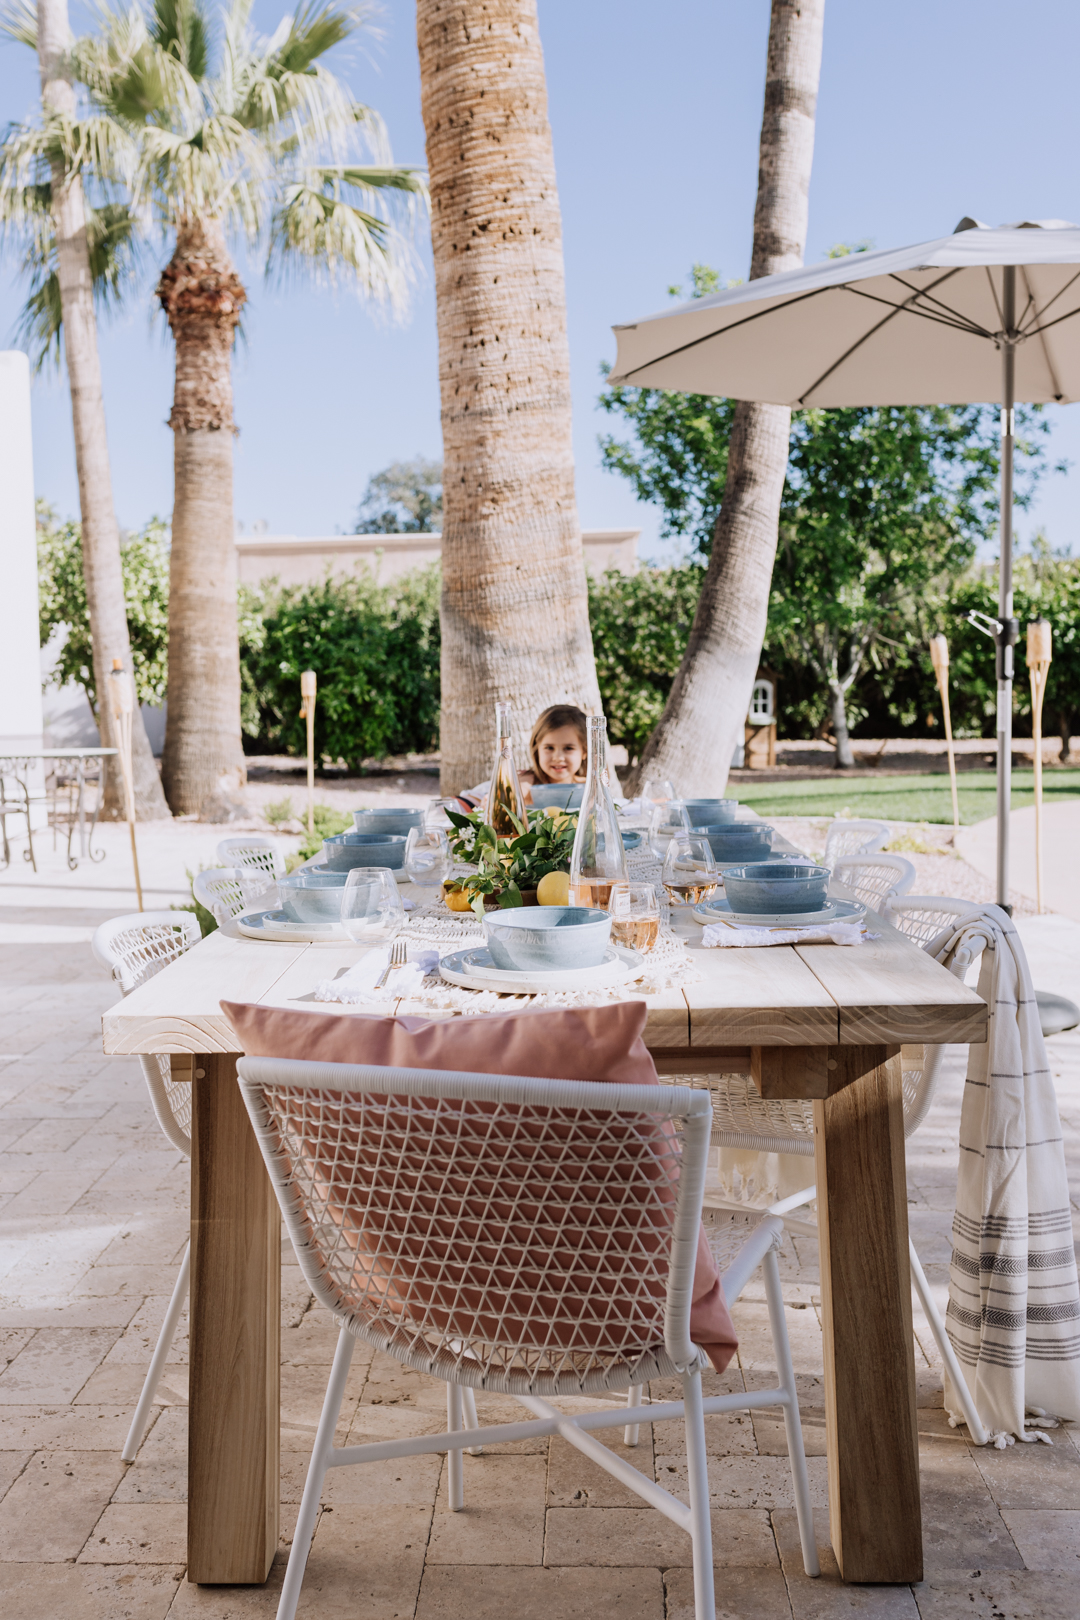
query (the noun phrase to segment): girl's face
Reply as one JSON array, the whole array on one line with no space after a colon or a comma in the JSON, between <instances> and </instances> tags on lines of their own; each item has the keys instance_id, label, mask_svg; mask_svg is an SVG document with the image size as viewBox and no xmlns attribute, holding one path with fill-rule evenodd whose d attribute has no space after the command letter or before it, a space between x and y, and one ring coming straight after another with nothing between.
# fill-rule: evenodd
<instances>
[{"instance_id":1,"label":"girl's face","mask_svg":"<svg viewBox=\"0 0 1080 1620\"><path fill-rule=\"evenodd\" d=\"M552 782L570 782L579 774L584 757L580 738L575 727L569 725L544 733L540 740L537 751L541 770Z\"/></svg>"}]
</instances>

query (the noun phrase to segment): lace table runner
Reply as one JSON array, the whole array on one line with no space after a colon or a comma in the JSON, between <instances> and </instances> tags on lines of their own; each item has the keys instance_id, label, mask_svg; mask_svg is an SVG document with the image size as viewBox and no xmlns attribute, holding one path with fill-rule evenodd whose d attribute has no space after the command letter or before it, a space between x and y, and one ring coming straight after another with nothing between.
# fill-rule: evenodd
<instances>
[{"instance_id":1,"label":"lace table runner","mask_svg":"<svg viewBox=\"0 0 1080 1620\"><path fill-rule=\"evenodd\" d=\"M643 959L639 976L613 987L512 996L491 991L475 991L450 984L436 976L428 976L409 998L410 1003L474 1014L518 1006L588 1006L648 996L698 981L701 977L684 944L671 929L669 903L661 882L661 865L646 846L627 854L630 881L654 884L660 905L660 926L657 944ZM470 946L483 946L484 936L480 922L472 912L450 912L438 891L431 891L431 899L415 899L414 909L408 913L402 937L411 944L437 948L441 958ZM473 868L455 867L453 876L466 876Z\"/></svg>"}]
</instances>

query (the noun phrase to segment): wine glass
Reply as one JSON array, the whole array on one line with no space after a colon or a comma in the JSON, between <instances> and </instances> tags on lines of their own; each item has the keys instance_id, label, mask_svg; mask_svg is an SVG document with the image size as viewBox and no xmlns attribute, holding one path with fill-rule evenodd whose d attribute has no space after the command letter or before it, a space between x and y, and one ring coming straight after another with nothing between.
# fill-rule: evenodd
<instances>
[{"instance_id":1,"label":"wine glass","mask_svg":"<svg viewBox=\"0 0 1080 1620\"><path fill-rule=\"evenodd\" d=\"M404 908L394 872L388 868L358 867L349 872L343 892L340 921L353 943L379 945L394 939L404 924Z\"/></svg>"},{"instance_id":2,"label":"wine glass","mask_svg":"<svg viewBox=\"0 0 1080 1620\"><path fill-rule=\"evenodd\" d=\"M648 837L650 849L657 860L662 862L665 858L671 839L689 833L689 822L685 808L668 803L656 805L652 812Z\"/></svg>"},{"instance_id":3,"label":"wine glass","mask_svg":"<svg viewBox=\"0 0 1080 1620\"><path fill-rule=\"evenodd\" d=\"M656 806L665 804L675 797L675 789L673 784L669 779L653 778L647 778L644 783L641 792L641 798L644 805Z\"/></svg>"},{"instance_id":4,"label":"wine glass","mask_svg":"<svg viewBox=\"0 0 1080 1620\"><path fill-rule=\"evenodd\" d=\"M678 836L671 839L664 861L662 880L671 901L676 904L697 904L715 894L718 884L718 873L710 845L706 837Z\"/></svg>"},{"instance_id":5,"label":"wine glass","mask_svg":"<svg viewBox=\"0 0 1080 1620\"><path fill-rule=\"evenodd\" d=\"M404 856L404 867L410 882L422 886L438 886L449 873L450 853L446 833L436 828L427 829L413 828L408 833Z\"/></svg>"},{"instance_id":6,"label":"wine glass","mask_svg":"<svg viewBox=\"0 0 1080 1620\"><path fill-rule=\"evenodd\" d=\"M612 884L607 908L612 919L611 936L613 942L628 949L645 953L653 950L659 935L659 904L654 887L650 884L618 882Z\"/></svg>"}]
</instances>

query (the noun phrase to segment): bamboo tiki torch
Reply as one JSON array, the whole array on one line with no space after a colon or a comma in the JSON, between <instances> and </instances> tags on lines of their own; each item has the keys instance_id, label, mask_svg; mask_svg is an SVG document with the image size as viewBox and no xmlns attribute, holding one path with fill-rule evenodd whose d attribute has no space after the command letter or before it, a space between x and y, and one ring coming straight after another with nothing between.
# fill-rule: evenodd
<instances>
[{"instance_id":1,"label":"bamboo tiki torch","mask_svg":"<svg viewBox=\"0 0 1080 1620\"><path fill-rule=\"evenodd\" d=\"M1042 795L1042 713L1049 668L1052 660L1052 630L1049 622L1041 616L1038 620L1027 624L1027 656L1032 699L1032 720L1034 751L1035 837L1037 906L1039 914L1043 912Z\"/></svg>"},{"instance_id":2,"label":"bamboo tiki torch","mask_svg":"<svg viewBox=\"0 0 1080 1620\"><path fill-rule=\"evenodd\" d=\"M132 728L135 697L132 677L124 670L121 659L114 659L109 679L109 699L117 730L118 756L124 784L126 818L128 822L139 911L144 909L135 835L135 808L132 753Z\"/></svg>"},{"instance_id":3,"label":"bamboo tiki torch","mask_svg":"<svg viewBox=\"0 0 1080 1620\"><path fill-rule=\"evenodd\" d=\"M300 681L302 701L300 715L306 718L307 748L308 818L308 835L314 835L314 726L317 683L317 677L314 671L309 670L301 673Z\"/></svg>"},{"instance_id":4,"label":"bamboo tiki torch","mask_svg":"<svg viewBox=\"0 0 1080 1620\"><path fill-rule=\"evenodd\" d=\"M943 711L950 779L954 829L954 843L959 824L957 780L953 744L949 695L949 650L947 638L941 633L930 638L929 646L931 659L940 693Z\"/></svg>"}]
</instances>

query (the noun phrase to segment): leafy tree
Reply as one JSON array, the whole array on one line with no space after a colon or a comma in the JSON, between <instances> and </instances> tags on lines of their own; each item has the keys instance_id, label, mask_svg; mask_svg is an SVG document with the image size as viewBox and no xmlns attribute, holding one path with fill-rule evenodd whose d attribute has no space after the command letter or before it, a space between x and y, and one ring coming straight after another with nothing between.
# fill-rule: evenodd
<instances>
[{"instance_id":1,"label":"leafy tree","mask_svg":"<svg viewBox=\"0 0 1080 1620\"><path fill-rule=\"evenodd\" d=\"M428 533L438 529L442 515L442 463L418 456L409 461L396 462L371 477L357 516L355 533Z\"/></svg>"},{"instance_id":2,"label":"leafy tree","mask_svg":"<svg viewBox=\"0 0 1080 1620\"><path fill-rule=\"evenodd\" d=\"M828 714L837 740L837 764L852 763L848 732L850 695L868 663L877 675L926 640L926 594L945 595L937 577L960 574L997 527L998 413L983 407L896 407L794 412L780 522L780 545L773 571L764 653L770 663L785 670L781 699L789 717L813 728ZM709 553L723 495L735 403L722 399L616 386L603 391L600 404L632 425L634 441L600 440L604 465L630 479L638 497L661 506L665 535L685 535L701 556ZM1045 467L1044 437L1050 426L1037 409L1017 412L1026 471L1017 491L1018 504L1026 506Z\"/></svg>"},{"instance_id":3,"label":"leafy tree","mask_svg":"<svg viewBox=\"0 0 1080 1620\"><path fill-rule=\"evenodd\" d=\"M54 675L61 682L73 681L83 688L94 712L98 713L97 688L83 568L81 529L79 522L59 519L51 506L39 501L37 513L40 645L45 646L56 631L63 633ZM121 536L121 564L128 631L138 703L161 704L166 695L169 574L168 525L154 517L142 530Z\"/></svg>"},{"instance_id":4,"label":"leafy tree","mask_svg":"<svg viewBox=\"0 0 1080 1620\"><path fill-rule=\"evenodd\" d=\"M315 725L315 755L359 766L366 757L425 750L437 746L439 727L439 569L436 564L381 587L366 567L345 578L328 576L316 584L280 588L273 582L241 592L243 661L249 683L248 731L259 751L303 753L306 747L305 722L298 717L300 672L309 668L317 670L319 683Z\"/></svg>"},{"instance_id":5,"label":"leafy tree","mask_svg":"<svg viewBox=\"0 0 1080 1620\"><path fill-rule=\"evenodd\" d=\"M633 765L658 722L686 646L701 587L703 568L693 564L680 568L644 569L630 576L611 569L600 578L589 577L589 609L598 679L611 742L625 746Z\"/></svg>"}]
</instances>

